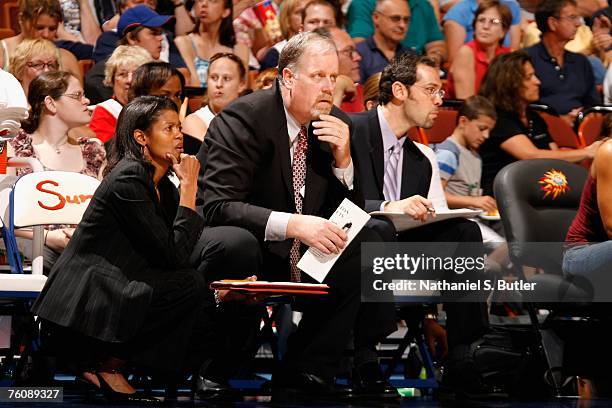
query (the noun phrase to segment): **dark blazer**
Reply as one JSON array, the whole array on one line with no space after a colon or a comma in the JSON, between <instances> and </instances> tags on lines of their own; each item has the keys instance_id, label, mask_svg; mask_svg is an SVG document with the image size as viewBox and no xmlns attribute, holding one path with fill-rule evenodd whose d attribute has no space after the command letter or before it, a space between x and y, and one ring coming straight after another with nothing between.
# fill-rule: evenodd
<instances>
[{"instance_id":1,"label":"dark blazer","mask_svg":"<svg viewBox=\"0 0 612 408\"><path fill-rule=\"evenodd\" d=\"M203 227L203 220L195 211L178 205L179 199L177 190L165 176L158 185L160 196L158 200L152 180L144 166L133 159L124 159L107 175L98 188L71 240L51 271L47 282L33 308L34 313L61 326L70 328L86 335L110 342L123 342L134 336L140 327L149 305L156 281L162 276L182 267L189 267L188 260Z\"/></svg>"},{"instance_id":2,"label":"dark blazer","mask_svg":"<svg viewBox=\"0 0 612 408\"><path fill-rule=\"evenodd\" d=\"M277 242L264 241L266 224L272 211L295 213L289 140L285 114L278 83L272 89L257 92L238 99L222 111L211 123L197 158L203 163L200 175L199 186L203 194L203 213L208 225L230 225L245 228L254 234L261 242L265 249L284 259L288 258L292 240ZM358 171L355 167L354 189L350 191L332 173L333 156L327 142L318 142L310 125L303 213L328 218L346 196L362 208L363 201L359 188ZM348 116L335 107L330 113L352 126Z\"/></svg>"},{"instance_id":3,"label":"dark blazer","mask_svg":"<svg viewBox=\"0 0 612 408\"><path fill-rule=\"evenodd\" d=\"M382 134L376 108L369 111L350 115L355 131L353 138L354 160L361 173L361 187L365 200L365 208L368 212L380 210L380 206L385 199L383 194L384 176L384 158ZM432 168L429 160L414 143L408 137L403 146L402 182L400 194L401 199L417 194L424 197L428 197L432 174Z\"/></svg>"}]
</instances>

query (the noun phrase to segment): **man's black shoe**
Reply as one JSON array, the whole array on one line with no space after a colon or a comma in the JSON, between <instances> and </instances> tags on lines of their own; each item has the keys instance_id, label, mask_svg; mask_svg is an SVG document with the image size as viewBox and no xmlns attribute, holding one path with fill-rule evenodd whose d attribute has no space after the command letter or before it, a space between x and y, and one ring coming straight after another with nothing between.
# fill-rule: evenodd
<instances>
[{"instance_id":1,"label":"man's black shoe","mask_svg":"<svg viewBox=\"0 0 612 408\"><path fill-rule=\"evenodd\" d=\"M297 373L295 374L283 375L281 379L273 379L272 402L287 403L297 403L302 401L317 402L334 402L343 401L351 397L352 393L350 389L337 386L334 382L310 373Z\"/></svg>"},{"instance_id":2,"label":"man's black shoe","mask_svg":"<svg viewBox=\"0 0 612 408\"><path fill-rule=\"evenodd\" d=\"M400 396L396 388L390 385L388 381L385 379L377 362L369 362L371 363L366 363L354 369L352 381L353 385L353 390L355 397L370 399L399 399Z\"/></svg>"},{"instance_id":3,"label":"man's black shoe","mask_svg":"<svg viewBox=\"0 0 612 408\"><path fill-rule=\"evenodd\" d=\"M234 390L227 384L218 383L214 381L206 379L199 375L196 379L195 390L195 395L198 399L203 400L230 399L238 398L237 392Z\"/></svg>"}]
</instances>

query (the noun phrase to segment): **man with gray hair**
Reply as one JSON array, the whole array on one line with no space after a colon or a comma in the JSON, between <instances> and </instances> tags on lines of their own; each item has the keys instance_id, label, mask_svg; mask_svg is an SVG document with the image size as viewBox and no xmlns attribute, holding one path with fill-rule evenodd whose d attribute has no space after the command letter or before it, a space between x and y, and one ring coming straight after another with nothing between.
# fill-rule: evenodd
<instances>
[{"instance_id":1,"label":"man with gray hair","mask_svg":"<svg viewBox=\"0 0 612 408\"><path fill-rule=\"evenodd\" d=\"M279 58L278 81L271 89L257 92L239 99L226 108L212 121L198 157L203 164L199 184L202 193L204 217L209 225L230 225L246 229L258 239L258 247L243 250L261 252L263 260L260 271L255 264L253 273L263 280L315 282L296 267L297 261L309 246L327 254L344 251L324 281L330 288L330 295L298 298L294 306L303 313L298 329L290 338L282 369L274 378L276 397L302 400L306 398L337 398L339 393L333 384L340 360L353 332L355 344L357 372L365 378L359 391L398 396L376 373L359 373L361 366L372 367L377 358L374 345L396 329L393 304L360 303L360 242L380 240L380 236L365 227L348 247L346 231L327 220L345 197L362 207L364 203L352 158L350 138L352 125L350 119L331 103L338 70L337 52L332 40L313 31L295 35L283 49Z\"/></svg>"}]
</instances>

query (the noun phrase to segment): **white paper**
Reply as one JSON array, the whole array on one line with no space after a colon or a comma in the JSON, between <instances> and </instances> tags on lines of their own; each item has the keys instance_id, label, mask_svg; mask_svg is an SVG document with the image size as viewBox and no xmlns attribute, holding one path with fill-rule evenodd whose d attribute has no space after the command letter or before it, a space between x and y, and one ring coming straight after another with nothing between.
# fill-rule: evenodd
<instances>
[{"instance_id":1,"label":"white paper","mask_svg":"<svg viewBox=\"0 0 612 408\"><path fill-rule=\"evenodd\" d=\"M371 216L383 216L389 219L394 224L396 231L402 231L418 227L432 223L442 221L453 218L472 218L478 216L483 211L464 208L460 209L445 209L441 208L436 210L436 218L428 217L426 221L415 220L410 216L404 213L400 213L376 211L370 213Z\"/></svg>"},{"instance_id":2,"label":"white paper","mask_svg":"<svg viewBox=\"0 0 612 408\"><path fill-rule=\"evenodd\" d=\"M345 248L347 247L371 217L364 211L349 200L345 198L340 205L329 219L332 222L345 230L348 237ZM327 255L316 249L311 247L298 262L297 267L309 275L318 282L323 282L329 272L343 251L338 254L331 254Z\"/></svg>"}]
</instances>

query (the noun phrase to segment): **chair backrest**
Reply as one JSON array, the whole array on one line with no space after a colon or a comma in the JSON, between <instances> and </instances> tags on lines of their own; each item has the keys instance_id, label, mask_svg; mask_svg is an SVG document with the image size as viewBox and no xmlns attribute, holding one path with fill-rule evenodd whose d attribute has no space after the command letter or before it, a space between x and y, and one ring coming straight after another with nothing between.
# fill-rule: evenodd
<instances>
[{"instance_id":1,"label":"chair backrest","mask_svg":"<svg viewBox=\"0 0 612 408\"><path fill-rule=\"evenodd\" d=\"M559 147L572 148L580 148L581 146L578 136L571 127L564 120L559 117L546 112L537 112L543 118L547 125L549 133L553 140Z\"/></svg>"},{"instance_id":2,"label":"chair backrest","mask_svg":"<svg viewBox=\"0 0 612 408\"><path fill-rule=\"evenodd\" d=\"M83 76L84 77L91 68L95 65L95 61L91 59L85 59L83 60L79 60L78 62L81 72Z\"/></svg>"},{"instance_id":3,"label":"chair backrest","mask_svg":"<svg viewBox=\"0 0 612 408\"><path fill-rule=\"evenodd\" d=\"M10 197L10 193L12 189L12 185L14 184L16 177L4 175L0 175L0 216L0 227L4 226L4 219L3 215L6 214L9 205Z\"/></svg>"},{"instance_id":4,"label":"chair backrest","mask_svg":"<svg viewBox=\"0 0 612 408\"><path fill-rule=\"evenodd\" d=\"M578 135L580 142L582 146L587 146L591 144L595 141L599 139L601 131L602 126L604 121L604 115L601 113L592 113L584 118L580 124L578 130Z\"/></svg>"},{"instance_id":5,"label":"chair backrest","mask_svg":"<svg viewBox=\"0 0 612 408\"><path fill-rule=\"evenodd\" d=\"M0 26L4 28L8 28L12 29L15 34L20 32L19 20L18 16L19 10L18 1L3 1L2 8L2 21L0 21Z\"/></svg>"},{"instance_id":6,"label":"chair backrest","mask_svg":"<svg viewBox=\"0 0 612 408\"><path fill-rule=\"evenodd\" d=\"M0 40L2 39L9 38L15 36L15 35L14 31L10 28L2 27L0 27Z\"/></svg>"},{"instance_id":7,"label":"chair backrest","mask_svg":"<svg viewBox=\"0 0 612 408\"><path fill-rule=\"evenodd\" d=\"M419 127L413 127L408 130L408 136L412 141L427 145L428 145L428 142L427 137L423 129Z\"/></svg>"},{"instance_id":8,"label":"chair backrest","mask_svg":"<svg viewBox=\"0 0 612 408\"><path fill-rule=\"evenodd\" d=\"M520 160L503 168L496 177L494 183L494 191L510 251L511 258L517 264L543 268L546 272L557 273L561 272L562 245L551 246L555 249L542 254L542 250L529 243L538 242L564 242L566 234L579 206L582 190L588 174L586 169L578 165L559 160L547 159Z\"/></svg>"},{"instance_id":9,"label":"chair backrest","mask_svg":"<svg viewBox=\"0 0 612 408\"><path fill-rule=\"evenodd\" d=\"M453 109L440 109L438 112L438 116L434 122L433 127L424 130L426 136L429 143L434 144L443 142L446 138L452 134L456 126L458 111Z\"/></svg>"},{"instance_id":10,"label":"chair backrest","mask_svg":"<svg viewBox=\"0 0 612 408\"><path fill-rule=\"evenodd\" d=\"M17 228L40 225L63 224L78 224L82 217L94 193L100 182L95 178L78 173L59 171L45 171L25 175L19 178L14 185L12 193L12 208L13 224Z\"/></svg>"}]
</instances>

